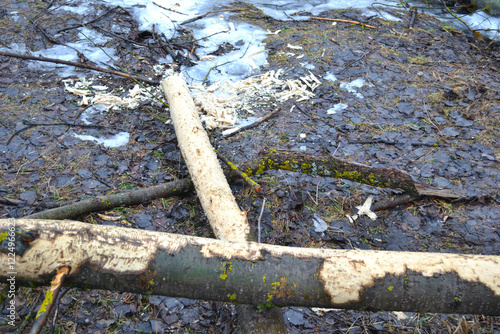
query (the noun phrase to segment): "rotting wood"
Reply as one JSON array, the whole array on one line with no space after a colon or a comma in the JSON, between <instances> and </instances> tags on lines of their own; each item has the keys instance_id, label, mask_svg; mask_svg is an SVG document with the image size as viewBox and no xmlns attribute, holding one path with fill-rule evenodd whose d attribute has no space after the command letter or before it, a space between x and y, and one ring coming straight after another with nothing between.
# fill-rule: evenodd
<instances>
[{"instance_id":1,"label":"rotting wood","mask_svg":"<svg viewBox=\"0 0 500 334\"><path fill-rule=\"evenodd\" d=\"M392 310L422 312L500 315L500 258L496 256L361 250L314 249L268 245L250 242L240 243L110 226L102 226L69 221L62 224L58 221L0 219L0 261L7 264L9 228L15 225L16 263L16 284L23 285L35 284L48 285L56 270L64 265L72 269L65 283L75 287L102 289L260 305L264 307L289 306L321 307L366 310ZM0 279L5 280L8 276L8 267L3 265L0 269Z\"/></svg>"},{"instance_id":2,"label":"rotting wood","mask_svg":"<svg viewBox=\"0 0 500 334\"><path fill-rule=\"evenodd\" d=\"M378 187L400 189L414 195L418 195L418 192L410 175L404 171L390 168L373 167L326 155L313 155L299 152L283 150L272 150L268 152L264 152L257 158L247 162L248 168L243 170L248 176L259 174L266 170L277 169L306 173L306 174L341 178Z\"/></svg>"},{"instance_id":3,"label":"rotting wood","mask_svg":"<svg viewBox=\"0 0 500 334\"><path fill-rule=\"evenodd\" d=\"M213 148L198 116L192 96L182 74L175 74L168 77L161 82L161 86L168 101L170 109L170 114L175 130L179 147L184 158L199 199L213 231L217 238L224 240L239 241L247 241L250 231L250 226L247 220L246 213L239 209Z\"/></svg>"},{"instance_id":4,"label":"rotting wood","mask_svg":"<svg viewBox=\"0 0 500 334\"><path fill-rule=\"evenodd\" d=\"M41 56L37 56L25 55L8 52L0 51L0 56L19 58L25 60L31 60L47 62L62 64L77 67L88 69L101 72L115 75L123 77L137 81L141 81L153 85L157 85L159 82L150 79L139 76L135 76L122 72L107 69L81 63L45 57Z\"/></svg>"},{"instance_id":5,"label":"rotting wood","mask_svg":"<svg viewBox=\"0 0 500 334\"><path fill-rule=\"evenodd\" d=\"M93 212L107 210L123 205L127 206L141 204L159 198L165 198L189 193L192 189L192 182L188 179L182 179L172 182L127 192L90 198L64 206L28 215L23 218L30 219L72 219ZM366 184L364 177L354 178L356 171L352 166L363 166L365 172L371 185L377 186L368 172L372 167L358 164L329 156L321 157L309 155L307 159L309 165L315 164L309 168L299 168L293 162L298 160L303 153L290 151L274 151L262 155L268 159L262 158L254 159L241 164L240 170L251 170L254 175L262 173L270 169L284 169L313 174L322 171L320 175L347 179ZM456 189L434 189L415 183L416 191L388 201L375 203L372 211L382 210L412 201L423 196L438 197L448 199L468 199L463 191ZM334 160L334 165L342 167L335 173L328 172L321 164L330 159ZM280 164L283 157L277 159L277 152L284 152L292 163ZM232 170L225 171L228 180L232 181L240 177ZM403 171L402 176L405 181L404 186L411 190L411 178ZM400 184L394 183L388 187L400 186ZM393 170L383 168L381 170ZM378 179L379 185L382 180Z\"/></svg>"}]
</instances>

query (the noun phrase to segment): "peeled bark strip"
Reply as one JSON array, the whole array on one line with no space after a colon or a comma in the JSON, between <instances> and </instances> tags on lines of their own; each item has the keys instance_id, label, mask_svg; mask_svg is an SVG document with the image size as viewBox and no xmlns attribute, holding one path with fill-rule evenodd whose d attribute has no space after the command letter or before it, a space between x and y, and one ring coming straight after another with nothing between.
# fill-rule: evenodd
<instances>
[{"instance_id":1,"label":"peeled bark strip","mask_svg":"<svg viewBox=\"0 0 500 334\"><path fill-rule=\"evenodd\" d=\"M246 241L250 232L250 228L245 213L240 210L236 202L205 131L198 116L192 97L182 74L175 74L160 82L169 104L172 121L174 125L179 147L184 158L198 196L216 237L221 240Z\"/></svg>"},{"instance_id":2,"label":"peeled bark strip","mask_svg":"<svg viewBox=\"0 0 500 334\"><path fill-rule=\"evenodd\" d=\"M240 243L110 226L101 226L69 221L62 224L58 221L20 220L0 220L0 262L6 264L9 257L9 228L15 225L16 283L27 285L31 283L49 285L58 268L66 266L72 269L65 283L75 287L103 289L221 301L267 306L297 306L354 309L371 311L390 310L425 312L500 315L500 258L495 256L351 250L311 249L260 244L250 242ZM0 279L4 281L11 276L8 272L12 270L7 265L0 267Z\"/></svg>"}]
</instances>

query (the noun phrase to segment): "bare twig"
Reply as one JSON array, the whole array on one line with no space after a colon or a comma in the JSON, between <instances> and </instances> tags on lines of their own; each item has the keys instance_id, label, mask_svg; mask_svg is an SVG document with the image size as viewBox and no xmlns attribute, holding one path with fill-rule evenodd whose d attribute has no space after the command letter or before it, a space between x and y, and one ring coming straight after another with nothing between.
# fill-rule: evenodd
<instances>
[{"instance_id":1,"label":"bare twig","mask_svg":"<svg viewBox=\"0 0 500 334\"><path fill-rule=\"evenodd\" d=\"M228 138L242 131L250 129L256 126L274 116L280 112L281 108L277 107L277 108L267 115L260 118L254 122L250 124L240 127L238 127L224 131L223 136L224 138Z\"/></svg>"},{"instance_id":2,"label":"bare twig","mask_svg":"<svg viewBox=\"0 0 500 334\"><path fill-rule=\"evenodd\" d=\"M376 29L376 27L374 26L368 25L361 22L349 20L339 19L326 18L316 17L310 17L310 19L320 20L331 21L342 22L346 23L350 23L360 25L363 27L371 28L372 29Z\"/></svg>"},{"instance_id":3,"label":"bare twig","mask_svg":"<svg viewBox=\"0 0 500 334\"><path fill-rule=\"evenodd\" d=\"M19 58L25 60L33 60L40 61L49 62L84 68L105 73L111 74L135 80L140 81L153 85L159 84L159 82L152 80L139 76L133 76L126 73L102 68L95 66L85 64L76 62L68 61L40 56L23 55L14 53L0 51L0 56Z\"/></svg>"},{"instance_id":4,"label":"bare twig","mask_svg":"<svg viewBox=\"0 0 500 334\"><path fill-rule=\"evenodd\" d=\"M121 9L126 12L122 7L118 6L112 8L100 15L94 19L84 23L80 23L76 25L60 29L58 32L59 33L70 30L86 26L96 22L100 20L113 11L117 9Z\"/></svg>"},{"instance_id":5,"label":"bare twig","mask_svg":"<svg viewBox=\"0 0 500 334\"><path fill-rule=\"evenodd\" d=\"M357 141L350 141L347 143L352 144L376 144L381 143L379 144L394 145L403 145L408 144L412 146L425 146L434 147L438 145L433 143L414 142L406 143L402 142L390 141L382 139L373 139L375 140Z\"/></svg>"},{"instance_id":6,"label":"bare twig","mask_svg":"<svg viewBox=\"0 0 500 334\"><path fill-rule=\"evenodd\" d=\"M236 165L235 165L224 156L216 150L215 150L217 154L217 157L221 160L234 171L251 187L258 193L262 192L262 187L243 172L240 171Z\"/></svg>"},{"instance_id":7,"label":"bare twig","mask_svg":"<svg viewBox=\"0 0 500 334\"><path fill-rule=\"evenodd\" d=\"M240 11L243 9L229 9L225 10L221 10L209 11L204 14L200 15L182 22L179 24L182 25L188 24L203 18L210 14L224 12L231 12Z\"/></svg>"},{"instance_id":8,"label":"bare twig","mask_svg":"<svg viewBox=\"0 0 500 334\"><path fill-rule=\"evenodd\" d=\"M265 208L266 199L264 196L261 211L258 220L258 243L262 242L261 241L261 219L263 215L264 208Z\"/></svg>"}]
</instances>

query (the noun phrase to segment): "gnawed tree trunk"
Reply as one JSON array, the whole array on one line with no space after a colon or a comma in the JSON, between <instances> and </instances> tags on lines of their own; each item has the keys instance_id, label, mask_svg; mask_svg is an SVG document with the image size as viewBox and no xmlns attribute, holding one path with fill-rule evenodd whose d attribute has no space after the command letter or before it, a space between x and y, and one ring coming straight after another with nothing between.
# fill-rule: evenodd
<instances>
[{"instance_id":1,"label":"gnawed tree trunk","mask_svg":"<svg viewBox=\"0 0 500 334\"><path fill-rule=\"evenodd\" d=\"M230 241L247 241L251 238L250 227L245 213L239 209L213 148L198 116L192 96L182 74L175 74L162 81L161 85L170 107L170 113L175 129L179 147L183 155L199 199L213 231L218 239ZM263 333L272 333L279 334L288 332L281 311L275 308L252 318L251 314L255 314L255 306L241 304L236 307L239 314L239 323L244 333L258 334Z\"/></svg>"},{"instance_id":2,"label":"gnawed tree trunk","mask_svg":"<svg viewBox=\"0 0 500 334\"><path fill-rule=\"evenodd\" d=\"M216 237L223 240L240 241L247 241L250 229L245 213L240 210L235 200L225 176L219 164L217 157L200 120L192 97L182 74L174 74L161 82L162 89L168 100L172 121L174 125L179 147L183 156L202 206Z\"/></svg>"},{"instance_id":3,"label":"gnawed tree trunk","mask_svg":"<svg viewBox=\"0 0 500 334\"><path fill-rule=\"evenodd\" d=\"M491 315L500 315L500 258L495 256L351 250L311 249L276 246L248 242L239 243L134 229L94 225L70 221L20 220L0 220L0 268L0 279L4 281L15 273L16 284L39 284L48 285L59 267L66 266L72 268L65 284L77 287L144 293L268 306L298 306L371 310L453 313L469 313ZM15 226L15 268L8 268L10 231Z\"/></svg>"}]
</instances>

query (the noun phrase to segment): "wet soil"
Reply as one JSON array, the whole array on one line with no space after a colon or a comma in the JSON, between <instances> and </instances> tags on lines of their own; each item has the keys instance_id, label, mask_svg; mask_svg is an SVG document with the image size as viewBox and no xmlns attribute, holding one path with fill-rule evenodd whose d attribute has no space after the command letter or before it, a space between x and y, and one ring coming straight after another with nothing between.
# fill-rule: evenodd
<instances>
[{"instance_id":1,"label":"wet soil","mask_svg":"<svg viewBox=\"0 0 500 334\"><path fill-rule=\"evenodd\" d=\"M397 193L348 181L273 170L256 178L264 187L263 195L258 196L240 182L231 184L241 208L248 211L249 220L255 227L265 196L262 242L300 247L351 248L500 255L500 71L500 43L470 38L428 15L420 15L413 29L407 29L410 16L406 11L393 10L400 22L371 18L364 22L378 28L323 21L276 21L251 7L239 4L244 10L233 17L279 33L266 39L269 65L262 70L284 68L286 77L295 78L312 73L322 81L314 99L294 104L293 100L280 104L284 111L266 123L225 140L218 140L219 151L239 164L269 147L333 155L369 165L402 169L410 173L414 180L434 187L462 189L472 200L455 202L428 197L378 213L376 221L363 216L352 223L345 217L370 194L379 202ZM103 128L83 128L80 116L86 107L80 106L79 99L64 90L59 66L47 71L33 62L1 57L0 76L0 216L17 218L63 202L150 186L188 175L177 148L175 133L164 107L158 103L144 103L132 110L113 110L93 115L93 121ZM55 326L59 333L118 333L149 332L228 333L237 332L235 307L231 304L147 295L69 289L61 300ZM445 332L499 332L500 318L488 316L345 311L289 307L282 309L291 333ZM195 194L180 198L170 198L80 217L85 222L209 237L214 237ZM32 51L76 40L76 29L56 33L62 27L69 27L89 19L69 12L54 14L43 2L0 1L0 44L23 43ZM138 25L125 10L116 10L97 22L94 29L117 31L116 25L128 33L118 33L104 46L116 49L117 58L110 66L153 78L152 68L163 54L131 42L146 44L150 35L137 30ZM21 326L28 329L46 288L21 289L17 301ZM112 149L73 137L73 133L107 137L120 132L130 132L129 144ZM126 79L78 69L78 73L110 87L130 89L136 84ZM326 12L322 16L356 21L367 19L354 10ZM319 216L329 224L327 232L316 232L312 218ZM76 126L32 126L17 134L28 123L43 124L65 122ZM362 77L364 85L349 92L344 85ZM328 112L338 102L348 107L335 113ZM257 111L262 115L272 111L272 106ZM335 76L337 81L323 79L328 73ZM289 49L288 44L304 48L300 50ZM108 9L95 5L96 13Z\"/></svg>"}]
</instances>

